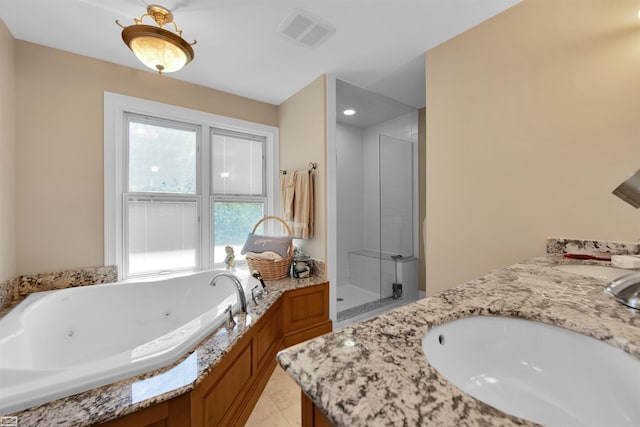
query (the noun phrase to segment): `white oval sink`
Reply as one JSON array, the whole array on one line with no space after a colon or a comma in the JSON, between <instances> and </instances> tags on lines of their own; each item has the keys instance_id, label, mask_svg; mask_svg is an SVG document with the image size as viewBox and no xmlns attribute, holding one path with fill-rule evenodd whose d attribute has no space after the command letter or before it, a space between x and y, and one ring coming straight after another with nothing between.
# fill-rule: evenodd
<instances>
[{"instance_id":1,"label":"white oval sink","mask_svg":"<svg viewBox=\"0 0 640 427\"><path fill-rule=\"evenodd\" d=\"M637 426L640 419L640 362L626 353L595 339L561 328L533 321L510 318L477 316L457 320L432 328L423 339L423 351L428 362L451 382L468 394L504 412L548 426Z\"/></svg>"},{"instance_id":2,"label":"white oval sink","mask_svg":"<svg viewBox=\"0 0 640 427\"><path fill-rule=\"evenodd\" d=\"M635 272L632 270L605 266L591 265L586 265L569 264L565 265L558 265L553 267L554 269L575 274L598 278L608 281L611 281L623 276Z\"/></svg>"}]
</instances>

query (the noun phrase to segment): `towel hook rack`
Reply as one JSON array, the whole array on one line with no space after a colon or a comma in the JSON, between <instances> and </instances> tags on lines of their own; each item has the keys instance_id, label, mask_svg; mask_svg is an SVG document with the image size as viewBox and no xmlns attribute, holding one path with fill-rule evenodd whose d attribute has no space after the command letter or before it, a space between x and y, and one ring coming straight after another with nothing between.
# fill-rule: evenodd
<instances>
[{"instance_id":1,"label":"towel hook rack","mask_svg":"<svg viewBox=\"0 0 640 427\"><path fill-rule=\"evenodd\" d=\"M318 165L317 164L316 162L310 162L308 163L309 167L309 171L311 174L312 170L316 170ZM287 170L280 170L280 172L282 175L286 175L287 174Z\"/></svg>"}]
</instances>

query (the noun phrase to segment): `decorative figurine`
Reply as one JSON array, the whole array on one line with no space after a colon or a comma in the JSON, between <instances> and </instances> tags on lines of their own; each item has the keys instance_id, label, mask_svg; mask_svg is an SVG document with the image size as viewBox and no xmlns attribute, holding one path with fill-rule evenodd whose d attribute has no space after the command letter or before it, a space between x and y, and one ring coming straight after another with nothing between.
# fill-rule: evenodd
<instances>
[{"instance_id":1,"label":"decorative figurine","mask_svg":"<svg viewBox=\"0 0 640 427\"><path fill-rule=\"evenodd\" d=\"M231 269L235 268L236 264L234 250L231 246L227 246L225 247L226 257L224 261L224 262L226 266L226 269Z\"/></svg>"}]
</instances>

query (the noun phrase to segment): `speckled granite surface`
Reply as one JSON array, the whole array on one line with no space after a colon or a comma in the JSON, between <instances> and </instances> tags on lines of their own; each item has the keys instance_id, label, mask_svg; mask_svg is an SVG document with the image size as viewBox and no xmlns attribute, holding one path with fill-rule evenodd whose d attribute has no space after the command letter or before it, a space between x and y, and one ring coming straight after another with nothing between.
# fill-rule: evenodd
<instances>
[{"instance_id":1,"label":"speckled granite surface","mask_svg":"<svg viewBox=\"0 0 640 427\"><path fill-rule=\"evenodd\" d=\"M268 293L256 306L251 303L247 314L240 313L236 317L237 324L231 331L224 326L216 330L187 354L170 366L65 398L10 415L17 416L20 427L51 426L67 426L82 427L104 422L180 395L195 388L239 339L243 336L285 291L317 285L327 280L319 276L305 279L285 279L267 282Z\"/></svg>"},{"instance_id":2,"label":"speckled granite surface","mask_svg":"<svg viewBox=\"0 0 640 427\"><path fill-rule=\"evenodd\" d=\"M99 267L91 267L59 272L43 273L32 275L26 275L20 276L18 292L19 296L24 296L34 292L46 291L105 283L111 283L117 281L117 266L101 266Z\"/></svg>"},{"instance_id":3,"label":"speckled granite surface","mask_svg":"<svg viewBox=\"0 0 640 427\"><path fill-rule=\"evenodd\" d=\"M640 311L625 307L603 292L605 283L599 279L567 273L551 268L555 264L583 264L610 265L601 261L576 262L555 254L530 260L499 270L455 288L386 313L370 320L289 348L279 353L278 362L332 422L339 426L528 426L535 423L508 415L469 396L456 387L429 365L423 354L422 339L430 327L460 318L476 315L503 316L530 319L556 325L599 339L640 359Z\"/></svg>"},{"instance_id":4,"label":"speckled granite surface","mask_svg":"<svg viewBox=\"0 0 640 427\"><path fill-rule=\"evenodd\" d=\"M0 283L0 315L4 314L3 310L10 308L14 305L22 298L32 293L36 292L63 289L65 288L107 283L111 283L117 281L117 266L100 266L98 267L91 267L55 272L51 272L28 275L22 275L6 282Z\"/></svg>"},{"instance_id":5,"label":"speckled granite surface","mask_svg":"<svg viewBox=\"0 0 640 427\"><path fill-rule=\"evenodd\" d=\"M640 243L611 242L591 240L582 240L558 238L549 238L547 241L547 254L564 254L568 253L577 254L585 254L596 255L600 254L617 255L640 254Z\"/></svg>"},{"instance_id":6,"label":"speckled granite surface","mask_svg":"<svg viewBox=\"0 0 640 427\"><path fill-rule=\"evenodd\" d=\"M18 298L18 293L19 277L17 277L0 283L0 311L1 311L15 302Z\"/></svg>"}]
</instances>

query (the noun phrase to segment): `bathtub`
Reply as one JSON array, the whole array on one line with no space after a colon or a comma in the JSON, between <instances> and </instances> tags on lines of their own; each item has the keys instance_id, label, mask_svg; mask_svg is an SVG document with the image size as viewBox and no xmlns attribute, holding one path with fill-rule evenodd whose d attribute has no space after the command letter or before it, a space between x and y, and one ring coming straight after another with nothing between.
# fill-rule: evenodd
<instances>
[{"instance_id":1,"label":"bathtub","mask_svg":"<svg viewBox=\"0 0 640 427\"><path fill-rule=\"evenodd\" d=\"M207 271L192 275L151 282L105 284L38 293L29 296L0 320L0 414L7 414L163 367L173 363L225 322L228 317L224 310L231 304L234 314L240 309L235 287L229 279L220 279L215 286L208 286L211 278L222 271ZM240 276L246 293L253 278L248 275Z\"/></svg>"}]
</instances>

